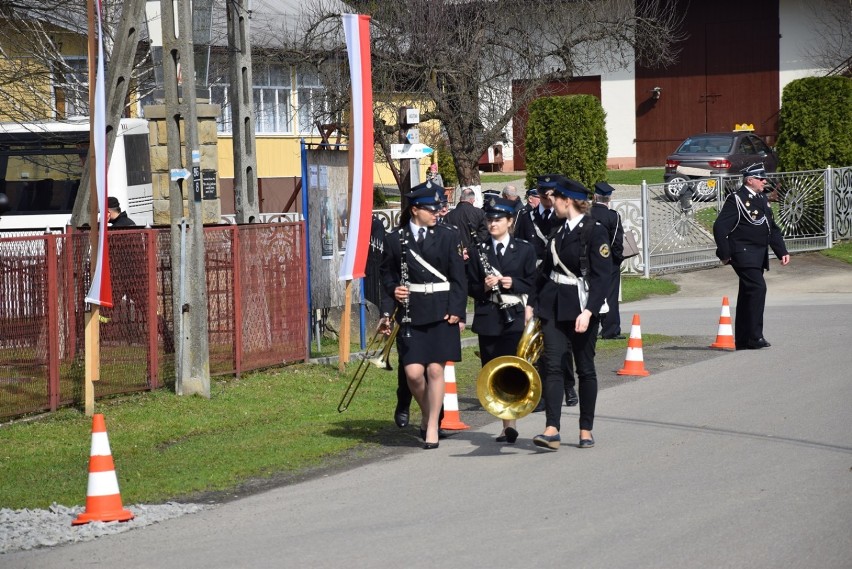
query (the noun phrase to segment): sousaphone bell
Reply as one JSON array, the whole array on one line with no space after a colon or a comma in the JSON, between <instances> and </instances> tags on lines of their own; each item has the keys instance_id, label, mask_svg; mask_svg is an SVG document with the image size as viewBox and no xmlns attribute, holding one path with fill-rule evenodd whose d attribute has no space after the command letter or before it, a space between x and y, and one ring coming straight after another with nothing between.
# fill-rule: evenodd
<instances>
[{"instance_id":1,"label":"sousaphone bell","mask_svg":"<svg viewBox=\"0 0 852 569\"><path fill-rule=\"evenodd\" d=\"M484 409L498 418L508 420L521 418L532 412L538 404L542 394L542 385L540 376L533 364L538 360L543 350L543 338L539 318L531 318L526 324L517 348L515 356L500 356L488 362L481 370L477 378L477 396Z\"/></svg>"}]
</instances>

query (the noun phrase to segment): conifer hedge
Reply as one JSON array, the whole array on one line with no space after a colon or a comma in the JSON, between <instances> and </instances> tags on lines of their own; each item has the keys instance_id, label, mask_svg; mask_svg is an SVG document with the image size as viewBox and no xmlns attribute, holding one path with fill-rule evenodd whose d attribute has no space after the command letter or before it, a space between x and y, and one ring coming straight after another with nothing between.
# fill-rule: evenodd
<instances>
[{"instance_id":1,"label":"conifer hedge","mask_svg":"<svg viewBox=\"0 0 852 569\"><path fill-rule=\"evenodd\" d=\"M779 156L779 171L804 171L824 168L828 166L852 166L852 78L839 77L809 77L793 81L784 88L779 119L779 131L776 149Z\"/></svg>"},{"instance_id":2,"label":"conifer hedge","mask_svg":"<svg viewBox=\"0 0 852 569\"><path fill-rule=\"evenodd\" d=\"M571 95L567 96L542 97L529 104L529 117L526 126L525 146L526 154L527 187L533 187L537 176L547 174L561 174L577 180L590 189L598 181L606 180L608 145L605 123L606 115L599 99L591 95Z\"/></svg>"}]
</instances>

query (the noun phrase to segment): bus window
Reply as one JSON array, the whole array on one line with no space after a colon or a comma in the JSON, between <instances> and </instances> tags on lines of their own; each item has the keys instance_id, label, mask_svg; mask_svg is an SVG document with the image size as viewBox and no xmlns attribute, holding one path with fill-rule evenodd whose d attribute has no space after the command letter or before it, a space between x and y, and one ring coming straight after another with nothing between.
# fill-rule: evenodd
<instances>
[{"instance_id":1,"label":"bus window","mask_svg":"<svg viewBox=\"0 0 852 569\"><path fill-rule=\"evenodd\" d=\"M152 183L152 178L150 159L150 154L148 138L147 134L124 135L127 181L127 186L133 186Z\"/></svg>"}]
</instances>

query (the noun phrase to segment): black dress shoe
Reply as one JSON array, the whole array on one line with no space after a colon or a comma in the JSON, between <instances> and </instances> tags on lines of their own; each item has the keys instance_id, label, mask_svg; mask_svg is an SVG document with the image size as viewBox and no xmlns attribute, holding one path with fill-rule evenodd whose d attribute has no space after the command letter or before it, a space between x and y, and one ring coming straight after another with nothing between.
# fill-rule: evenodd
<instances>
[{"instance_id":1,"label":"black dress shoe","mask_svg":"<svg viewBox=\"0 0 852 569\"><path fill-rule=\"evenodd\" d=\"M511 427L507 427L505 430L505 434L506 442L510 444L514 444L517 439L519 434L517 430Z\"/></svg>"},{"instance_id":2,"label":"black dress shoe","mask_svg":"<svg viewBox=\"0 0 852 569\"><path fill-rule=\"evenodd\" d=\"M609 340L618 340L625 339L625 336L622 334L617 334L615 335L601 336L602 339Z\"/></svg>"},{"instance_id":3,"label":"black dress shoe","mask_svg":"<svg viewBox=\"0 0 852 569\"><path fill-rule=\"evenodd\" d=\"M443 429L439 429L439 440L445 439L449 437L449 433ZM426 430L421 428L419 432L420 436L420 438L424 440L425 442L426 434Z\"/></svg>"},{"instance_id":4,"label":"black dress shoe","mask_svg":"<svg viewBox=\"0 0 852 569\"><path fill-rule=\"evenodd\" d=\"M570 388L566 388L566 405L569 407L577 406L579 401L577 393L573 387L568 387Z\"/></svg>"},{"instance_id":5,"label":"black dress shoe","mask_svg":"<svg viewBox=\"0 0 852 569\"><path fill-rule=\"evenodd\" d=\"M561 438L559 433L549 436L544 434L536 435L533 439L534 445L551 450L558 450L560 445Z\"/></svg>"},{"instance_id":6,"label":"black dress shoe","mask_svg":"<svg viewBox=\"0 0 852 569\"><path fill-rule=\"evenodd\" d=\"M769 347L772 345L763 338L760 338L756 340L750 340L747 345L748 349L759 349Z\"/></svg>"},{"instance_id":7,"label":"black dress shoe","mask_svg":"<svg viewBox=\"0 0 852 569\"><path fill-rule=\"evenodd\" d=\"M435 449L439 448L439 442L429 443L431 442L425 442L423 445L423 449L426 450Z\"/></svg>"},{"instance_id":8,"label":"black dress shoe","mask_svg":"<svg viewBox=\"0 0 852 569\"><path fill-rule=\"evenodd\" d=\"M394 414L394 420L396 425L400 428L406 427L409 423L409 409L405 409L397 408Z\"/></svg>"}]
</instances>

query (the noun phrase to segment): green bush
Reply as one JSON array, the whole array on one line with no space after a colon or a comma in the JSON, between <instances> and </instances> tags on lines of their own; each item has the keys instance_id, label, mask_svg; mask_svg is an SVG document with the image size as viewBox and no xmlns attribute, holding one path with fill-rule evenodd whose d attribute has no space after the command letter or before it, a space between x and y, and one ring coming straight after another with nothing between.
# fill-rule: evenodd
<instances>
[{"instance_id":1,"label":"green bush","mask_svg":"<svg viewBox=\"0 0 852 569\"><path fill-rule=\"evenodd\" d=\"M597 182L606 179L608 144L605 125L605 113L599 100L592 95L572 95L540 98L530 104L525 143L527 176L526 182L529 188L534 185L537 176L550 173L561 174L577 180L590 188Z\"/></svg>"},{"instance_id":2,"label":"green bush","mask_svg":"<svg viewBox=\"0 0 852 569\"><path fill-rule=\"evenodd\" d=\"M793 81L784 88L779 119L779 133L776 147L779 157L779 171L802 171L820 169L830 166L852 166L852 79L845 77L810 77Z\"/></svg>"},{"instance_id":3,"label":"green bush","mask_svg":"<svg viewBox=\"0 0 852 569\"><path fill-rule=\"evenodd\" d=\"M457 186L458 179L452 153L447 142L442 138L438 143L435 150L438 157L438 170L443 179L445 187Z\"/></svg>"}]
</instances>

